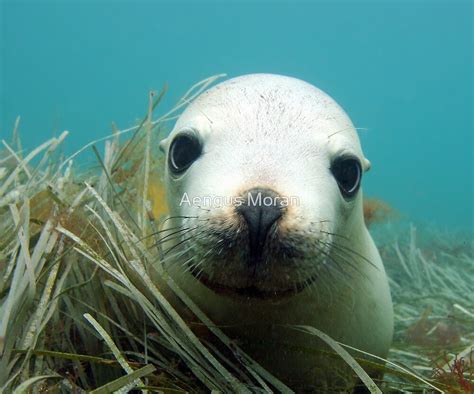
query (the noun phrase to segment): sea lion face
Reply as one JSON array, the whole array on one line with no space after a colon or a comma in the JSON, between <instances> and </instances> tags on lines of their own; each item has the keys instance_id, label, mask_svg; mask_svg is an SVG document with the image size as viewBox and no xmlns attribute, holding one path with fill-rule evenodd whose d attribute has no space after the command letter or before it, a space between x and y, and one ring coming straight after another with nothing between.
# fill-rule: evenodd
<instances>
[{"instance_id":1,"label":"sea lion face","mask_svg":"<svg viewBox=\"0 0 474 394\"><path fill-rule=\"evenodd\" d=\"M214 291L226 295L264 298L291 296L315 284L321 277L344 274L351 253L343 247L344 239L351 236L351 229L362 217L360 182L363 171L368 169L369 163L364 157L353 125L342 109L325 93L302 81L284 76L257 74L233 79L218 85L204 93L189 106L179 119L170 135L162 144L166 157L166 184L170 216L167 220L167 229L162 236L165 267L170 260Z\"/></svg>"}]
</instances>

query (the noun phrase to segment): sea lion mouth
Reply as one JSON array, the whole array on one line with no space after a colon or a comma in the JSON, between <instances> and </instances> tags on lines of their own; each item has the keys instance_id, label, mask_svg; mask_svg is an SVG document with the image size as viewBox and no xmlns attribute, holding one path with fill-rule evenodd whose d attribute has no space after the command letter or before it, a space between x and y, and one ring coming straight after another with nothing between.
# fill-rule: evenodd
<instances>
[{"instance_id":1,"label":"sea lion mouth","mask_svg":"<svg viewBox=\"0 0 474 394\"><path fill-rule=\"evenodd\" d=\"M255 286L237 287L229 286L212 281L207 275L202 272L198 275L192 272L193 276L204 285L216 293L231 297L235 297L251 299L268 300L276 300L288 298L299 294L313 284L317 278L317 274L304 281L295 283L290 288L284 289L280 289L264 290L260 289Z\"/></svg>"}]
</instances>

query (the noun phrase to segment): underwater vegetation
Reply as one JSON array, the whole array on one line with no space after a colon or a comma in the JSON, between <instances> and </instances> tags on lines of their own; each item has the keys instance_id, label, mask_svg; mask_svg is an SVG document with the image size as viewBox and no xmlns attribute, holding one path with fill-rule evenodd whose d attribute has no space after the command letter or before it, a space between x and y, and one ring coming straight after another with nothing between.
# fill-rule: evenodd
<instances>
[{"instance_id":1,"label":"underwater vegetation","mask_svg":"<svg viewBox=\"0 0 474 394\"><path fill-rule=\"evenodd\" d=\"M470 283L473 273L472 239L455 239L453 235L439 233L432 229L425 229L423 234L412 225L404 241L394 233L392 243L379 247L389 275L395 314L395 331L394 340L389 356L389 360L394 360L422 373L434 380L438 388L448 393L472 393L472 383L474 348L474 315L472 311L474 296Z\"/></svg>"},{"instance_id":2,"label":"underwater vegetation","mask_svg":"<svg viewBox=\"0 0 474 394\"><path fill-rule=\"evenodd\" d=\"M94 150L97 160L86 170L77 168L78 156L64 157L62 149L67 132L46 142L29 153L22 152L16 124L11 144L4 143L0 156L0 392L127 392L134 388L147 392L205 392L211 390L226 392L291 392L288 387L261 367L206 317L168 277L168 284L187 308L184 313L177 313L153 278L159 267L161 233L158 224L167 210L159 175L163 160L159 153L158 142L165 131L165 121L175 118L178 111L213 82L212 78L195 85L172 111L153 121L153 112L163 95L151 95L147 115L137 127L124 131L114 130L101 153L93 143L85 148ZM395 336L388 360L373 358L364 361L360 353L328 339L328 351L354 365L354 373L370 364L384 371L384 379L367 383L370 392L428 392L469 393L474 391L474 295L472 283L474 276L474 246L472 240L413 225L392 226L397 214L386 202L367 200L364 208L366 219L378 245L389 276L395 311Z\"/></svg>"},{"instance_id":3,"label":"underwater vegetation","mask_svg":"<svg viewBox=\"0 0 474 394\"><path fill-rule=\"evenodd\" d=\"M365 198L363 205L363 210L365 222L367 227L370 228L373 224L383 223L397 218L397 214L393 208L389 205L383 201L377 199L371 198Z\"/></svg>"}]
</instances>

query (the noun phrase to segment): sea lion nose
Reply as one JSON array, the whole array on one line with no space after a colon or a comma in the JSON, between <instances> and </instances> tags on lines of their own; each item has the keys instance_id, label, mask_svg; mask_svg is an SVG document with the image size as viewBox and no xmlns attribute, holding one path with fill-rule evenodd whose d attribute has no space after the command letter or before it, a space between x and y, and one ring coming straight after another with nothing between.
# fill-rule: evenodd
<instances>
[{"instance_id":1,"label":"sea lion nose","mask_svg":"<svg viewBox=\"0 0 474 394\"><path fill-rule=\"evenodd\" d=\"M237 211L244 219L248 228L249 240L250 263L253 264L261 260L263 249L268 233L273 224L282 216L283 211L281 197L272 190L263 188L254 188L244 193L242 197L241 204L237 207Z\"/></svg>"}]
</instances>

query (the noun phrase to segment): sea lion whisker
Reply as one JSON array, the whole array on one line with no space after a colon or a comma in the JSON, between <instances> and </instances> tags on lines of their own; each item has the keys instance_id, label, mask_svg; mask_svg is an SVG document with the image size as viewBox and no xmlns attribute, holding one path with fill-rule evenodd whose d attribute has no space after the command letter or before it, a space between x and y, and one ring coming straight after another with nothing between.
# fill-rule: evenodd
<instances>
[{"instance_id":1,"label":"sea lion whisker","mask_svg":"<svg viewBox=\"0 0 474 394\"><path fill-rule=\"evenodd\" d=\"M161 244L172 239L177 235L180 236L192 231L198 228L198 226L194 226L196 227L189 228L189 227L178 230L172 233L168 234L162 238L160 238L156 240L156 244Z\"/></svg>"},{"instance_id":2,"label":"sea lion whisker","mask_svg":"<svg viewBox=\"0 0 474 394\"><path fill-rule=\"evenodd\" d=\"M335 265L337 269L338 272L346 279L352 279L352 278L349 273L345 270L344 270L339 261L337 261L333 255L329 251L325 250L320 250L320 254L321 253L328 259L329 259L332 264L327 266L332 269L334 264ZM326 248L330 246L331 246L331 244L320 240L318 240L320 244L326 247Z\"/></svg>"},{"instance_id":3,"label":"sea lion whisker","mask_svg":"<svg viewBox=\"0 0 474 394\"><path fill-rule=\"evenodd\" d=\"M333 136L339 133L350 130L354 129L357 130L368 130L368 128L356 128L352 126L348 126L350 127L347 127L338 131L331 133L333 134L328 135L328 139L329 139Z\"/></svg>"},{"instance_id":4,"label":"sea lion whisker","mask_svg":"<svg viewBox=\"0 0 474 394\"><path fill-rule=\"evenodd\" d=\"M197 262L193 262L193 264L190 264L186 270L184 271L187 272L191 272L194 276L195 271L202 265L203 261L201 260Z\"/></svg>"},{"instance_id":5,"label":"sea lion whisker","mask_svg":"<svg viewBox=\"0 0 474 394\"><path fill-rule=\"evenodd\" d=\"M339 246L335 243L334 242L320 241L321 242L325 242L326 246L332 250L333 259L338 258L340 259L348 266L354 271L360 275L365 278L368 277L364 274L363 274L359 267L352 261L351 257L353 257L347 251L339 249Z\"/></svg>"},{"instance_id":6,"label":"sea lion whisker","mask_svg":"<svg viewBox=\"0 0 474 394\"><path fill-rule=\"evenodd\" d=\"M204 271L204 267L203 266L206 261L205 259L202 259L194 265L194 267L191 272L196 279L199 279L201 275L202 275ZM196 270L200 270L197 272L196 274Z\"/></svg>"},{"instance_id":7,"label":"sea lion whisker","mask_svg":"<svg viewBox=\"0 0 474 394\"><path fill-rule=\"evenodd\" d=\"M357 251L345 245L343 245L339 243L334 242L331 244L337 248L341 249L348 253L348 255L352 254L360 258L364 261L366 262L374 268L378 270L378 267L365 256L361 254Z\"/></svg>"},{"instance_id":8,"label":"sea lion whisker","mask_svg":"<svg viewBox=\"0 0 474 394\"><path fill-rule=\"evenodd\" d=\"M175 215L173 216L167 216L166 218L159 222L159 224L162 228L166 222L170 220L183 219L198 219L198 216L180 215Z\"/></svg>"},{"instance_id":9,"label":"sea lion whisker","mask_svg":"<svg viewBox=\"0 0 474 394\"><path fill-rule=\"evenodd\" d=\"M179 234L174 237L181 240L162 253L163 257L164 256L169 253L172 249L177 248L179 249L182 245L184 245L190 240L197 240L205 238L205 230L202 230L198 232L196 232L191 236L184 239L181 239L182 235L183 236L199 228L199 226L194 227L196 228L190 229L185 233L181 233ZM187 250L188 252L194 249L194 245L190 245ZM174 262L178 264L178 261ZM166 240L169 241L171 240Z\"/></svg>"},{"instance_id":10,"label":"sea lion whisker","mask_svg":"<svg viewBox=\"0 0 474 394\"><path fill-rule=\"evenodd\" d=\"M191 256L189 259L182 263L180 264L185 267L186 267L182 272L182 274L184 274L193 270L193 268L197 265L195 264L199 264L199 262L196 263L195 260L195 256Z\"/></svg>"},{"instance_id":11,"label":"sea lion whisker","mask_svg":"<svg viewBox=\"0 0 474 394\"><path fill-rule=\"evenodd\" d=\"M200 270L196 273L194 273L195 278L199 280L203 274L204 272L204 268L200 268Z\"/></svg>"},{"instance_id":12,"label":"sea lion whisker","mask_svg":"<svg viewBox=\"0 0 474 394\"><path fill-rule=\"evenodd\" d=\"M199 209L204 211L207 212L207 213L212 211L212 210L208 208L204 208L200 205L199 205L195 204L197 205L193 205Z\"/></svg>"},{"instance_id":13,"label":"sea lion whisker","mask_svg":"<svg viewBox=\"0 0 474 394\"><path fill-rule=\"evenodd\" d=\"M170 251L180 247L181 245L190 240L196 237L194 236L192 236L181 240L169 248L165 251L163 251L163 256L166 256Z\"/></svg>"},{"instance_id":14,"label":"sea lion whisker","mask_svg":"<svg viewBox=\"0 0 474 394\"><path fill-rule=\"evenodd\" d=\"M344 239L348 241L350 241L351 240L347 237L341 234L339 234L331 232L325 231L321 229L319 231L324 234L330 235L332 236L336 236Z\"/></svg>"},{"instance_id":15,"label":"sea lion whisker","mask_svg":"<svg viewBox=\"0 0 474 394\"><path fill-rule=\"evenodd\" d=\"M183 249L179 249L176 253L163 257L160 256L159 260L162 265L166 264L171 260L173 264L177 264L180 260L177 260L187 253L192 250L192 246L188 246L187 248Z\"/></svg>"},{"instance_id":16,"label":"sea lion whisker","mask_svg":"<svg viewBox=\"0 0 474 394\"><path fill-rule=\"evenodd\" d=\"M167 231L175 230L180 228L183 226L177 226L173 227L160 230L155 231L144 236L139 238L138 239L134 244L135 245L139 244L139 243L144 241L147 240L147 239Z\"/></svg>"},{"instance_id":17,"label":"sea lion whisker","mask_svg":"<svg viewBox=\"0 0 474 394\"><path fill-rule=\"evenodd\" d=\"M317 292L319 291L318 286L323 285L327 291L326 292L330 297L332 303L333 291L335 286L334 283L336 283L336 278L335 273L331 266L325 261L318 265L319 269L323 268L332 280L327 280L327 277L322 280L315 280L312 284L312 288ZM326 256L327 259L329 259L324 250L318 248L318 246L314 247L321 253Z\"/></svg>"},{"instance_id":18,"label":"sea lion whisker","mask_svg":"<svg viewBox=\"0 0 474 394\"><path fill-rule=\"evenodd\" d=\"M297 268L295 272L297 279L298 280L294 281L293 286L294 293L296 294L300 291L298 289L298 284L301 284L305 289L307 282L307 277L304 278L303 279L301 270Z\"/></svg>"},{"instance_id":19,"label":"sea lion whisker","mask_svg":"<svg viewBox=\"0 0 474 394\"><path fill-rule=\"evenodd\" d=\"M341 257L332 255L327 257L330 261L330 262L338 265L337 273L341 276L340 277L349 288L353 289L352 284L353 280L354 280L353 276L346 270L342 270L340 265L338 264L336 259ZM356 271L359 273L361 272ZM332 263L331 266L332 268Z\"/></svg>"},{"instance_id":20,"label":"sea lion whisker","mask_svg":"<svg viewBox=\"0 0 474 394\"><path fill-rule=\"evenodd\" d=\"M152 246L149 247L149 249L156 248L158 249L158 252L160 256L162 256L164 252L163 246L170 243L174 245L174 241L181 238L183 236L190 233L195 229L191 228L187 228L182 231L164 238L163 239L159 239L154 242Z\"/></svg>"},{"instance_id":21,"label":"sea lion whisker","mask_svg":"<svg viewBox=\"0 0 474 394\"><path fill-rule=\"evenodd\" d=\"M192 270L189 272L193 273L194 270L201 265L202 265L208 255L211 253L212 249L209 249L200 259L197 263L196 261L193 265L190 266L193 266ZM190 258L193 259L197 258L196 257L196 255L194 255ZM188 270L187 268L186 272Z\"/></svg>"}]
</instances>

